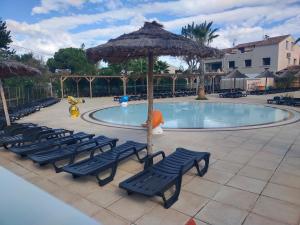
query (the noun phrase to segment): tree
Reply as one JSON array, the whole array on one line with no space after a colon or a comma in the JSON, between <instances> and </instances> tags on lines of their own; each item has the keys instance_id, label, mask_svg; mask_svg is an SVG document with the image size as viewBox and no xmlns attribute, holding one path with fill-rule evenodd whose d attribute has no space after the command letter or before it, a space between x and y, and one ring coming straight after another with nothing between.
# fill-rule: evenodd
<instances>
[{"instance_id":1,"label":"tree","mask_svg":"<svg viewBox=\"0 0 300 225\"><path fill-rule=\"evenodd\" d=\"M157 74L168 72L168 65L167 63L163 61L157 60L154 65L154 72Z\"/></svg>"},{"instance_id":2,"label":"tree","mask_svg":"<svg viewBox=\"0 0 300 225\"><path fill-rule=\"evenodd\" d=\"M59 51L55 53L53 58L49 58L47 62L47 64L51 72L55 72L56 69L70 69L71 73L80 74L95 74L96 72L96 68L93 64L89 63L86 57L84 50L80 48L66 48L62 49L59 49Z\"/></svg>"},{"instance_id":3,"label":"tree","mask_svg":"<svg viewBox=\"0 0 300 225\"><path fill-rule=\"evenodd\" d=\"M147 73L147 62L145 58L142 58L138 59L134 59L130 60L126 63L112 64L108 64L108 67L100 69L100 74L102 75L114 75L119 74L123 71L127 71L131 74L140 75L146 75ZM158 74L159 73L167 72L168 70L168 64L165 62L160 60L156 60L154 66L154 72Z\"/></svg>"},{"instance_id":4,"label":"tree","mask_svg":"<svg viewBox=\"0 0 300 225\"><path fill-rule=\"evenodd\" d=\"M296 39L297 40L293 43L296 44L299 42L300 42L300 38Z\"/></svg>"},{"instance_id":5,"label":"tree","mask_svg":"<svg viewBox=\"0 0 300 225\"><path fill-rule=\"evenodd\" d=\"M9 44L12 43L11 34L10 36L10 31L7 30L6 22L1 20L1 17L0 19L0 57L3 58L14 53L14 51L10 51L9 48Z\"/></svg>"},{"instance_id":6,"label":"tree","mask_svg":"<svg viewBox=\"0 0 300 225\"><path fill-rule=\"evenodd\" d=\"M34 57L32 53L25 53L27 54L19 55L15 55L11 56L12 59L18 61L35 68L39 69L43 75L42 76L30 77L19 76L6 79L5 82L5 86L14 87L31 87L39 85L46 85L49 81L49 76L50 74L48 69L46 65L42 61L35 58Z\"/></svg>"},{"instance_id":7,"label":"tree","mask_svg":"<svg viewBox=\"0 0 300 225\"><path fill-rule=\"evenodd\" d=\"M209 45L213 40L219 36L219 35L215 33L218 31L218 28L214 28L212 27L213 23L212 21L208 23L205 21L206 22L200 24L196 24L196 25L193 23L183 27L181 33L184 37L191 39L195 41L201 45ZM198 57L184 57L184 59L188 65L188 69L190 72L197 71L198 71L200 75L199 78L198 95L198 99L206 99L205 97L204 74L204 66L203 59Z\"/></svg>"}]
</instances>

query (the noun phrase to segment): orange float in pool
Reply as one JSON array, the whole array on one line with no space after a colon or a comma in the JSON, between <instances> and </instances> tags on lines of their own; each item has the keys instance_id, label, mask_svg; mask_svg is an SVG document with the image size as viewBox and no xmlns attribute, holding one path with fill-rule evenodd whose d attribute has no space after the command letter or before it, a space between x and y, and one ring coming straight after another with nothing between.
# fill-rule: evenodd
<instances>
[{"instance_id":1,"label":"orange float in pool","mask_svg":"<svg viewBox=\"0 0 300 225\"><path fill-rule=\"evenodd\" d=\"M161 112L157 110L154 110L153 113L152 124L152 128L155 128L161 124L164 123L163 117ZM148 125L145 123L143 124L141 125L145 127Z\"/></svg>"},{"instance_id":2,"label":"orange float in pool","mask_svg":"<svg viewBox=\"0 0 300 225\"><path fill-rule=\"evenodd\" d=\"M157 110L153 111L152 127L154 128L158 126L163 123L164 123L163 117L161 112Z\"/></svg>"}]
</instances>

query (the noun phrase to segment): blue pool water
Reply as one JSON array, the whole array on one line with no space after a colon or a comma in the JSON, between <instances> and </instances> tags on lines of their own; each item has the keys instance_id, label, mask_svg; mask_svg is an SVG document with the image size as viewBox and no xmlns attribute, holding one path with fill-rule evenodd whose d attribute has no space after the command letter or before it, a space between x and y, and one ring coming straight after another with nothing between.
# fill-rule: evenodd
<instances>
[{"instance_id":1,"label":"blue pool water","mask_svg":"<svg viewBox=\"0 0 300 225\"><path fill-rule=\"evenodd\" d=\"M165 122L163 126L165 128L216 128L237 127L255 125L260 125L282 121L289 118L290 113L286 111L270 107L260 105L221 103L185 102L181 103L158 103L154 104L154 109L160 110L162 112ZM146 121L147 115L147 104L129 104L128 107L122 107L120 106L108 108L97 111L92 114L93 118L100 121L119 125L134 126L139 126Z\"/></svg>"}]
</instances>

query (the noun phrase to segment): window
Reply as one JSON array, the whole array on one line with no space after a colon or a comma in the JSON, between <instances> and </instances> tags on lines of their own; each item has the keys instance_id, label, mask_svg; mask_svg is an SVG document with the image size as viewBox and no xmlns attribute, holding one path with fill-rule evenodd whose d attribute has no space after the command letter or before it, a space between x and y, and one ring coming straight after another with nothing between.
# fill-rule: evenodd
<instances>
[{"instance_id":1,"label":"window","mask_svg":"<svg viewBox=\"0 0 300 225\"><path fill-rule=\"evenodd\" d=\"M233 68L234 70L235 66L235 61L229 61L229 68Z\"/></svg>"},{"instance_id":2,"label":"window","mask_svg":"<svg viewBox=\"0 0 300 225\"><path fill-rule=\"evenodd\" d=\"M261 59L263 60L263 66L269 66L271 63L271 58L269 57Z\"/></svg>"},{"instance_id":3,"label":"window","mask_svg":"<svg viewBox=\"0 0 300 225\"><path fill-rule=\"evenodd\" d=\"M290 49L289 48L289 41L286 41L286 50Z\"/></svg>"},{"instance_id":4,"label":"window","mask_svg":"<svg viewBox=\"0 0 300 225\"><path fill-rule=\"evenodd\" d=\"M294 57L294 61L293 64L296 65L297 61Z\"/></svg>"},{"instance_id":5,"label":"window","mask_svg":"<svg viewBox=\"0 0 300 225\"><path fill-rule=\"evenodd\" d=\"M245 67L251 67L252 65L252 60L251 59L247 59L246 61L245 59Z\"/></svg>"},{"instance_id":6,"label":"window","mask_svg":"<svg viewBox=\"0 0 300 225\"><path fill-rule=\"evenodd\" d=\"M243 47L238 49L241 51L239 52L244 53L245 52L245 48Z\"/></svg>"},{"instance_id":7,"label":"window","mask_svg":"<svg viewBox=\"0 0 300 225\"><path fill-rule=\"evenodd\" d=\"M288 64L289 66L291 62L291 58L288 58Z\"/></svg>"}]
</instances>

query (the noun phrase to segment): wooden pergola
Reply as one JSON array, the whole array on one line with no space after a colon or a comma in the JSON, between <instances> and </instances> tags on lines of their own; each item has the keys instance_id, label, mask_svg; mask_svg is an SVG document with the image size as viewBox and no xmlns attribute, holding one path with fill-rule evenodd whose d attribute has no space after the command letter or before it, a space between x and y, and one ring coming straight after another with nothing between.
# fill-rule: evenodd
<instances>
[{"instance_id":1,"label":"wooden pergola","mask_svg":"<svg viewBox=\"0 0 300 225\"><path fill-rule=\"evenodd\" d=\"M68 79L73 79L76 83L77 98L78 96L79 98L79 82L84 79L88 81L89 83L89 97L91 98L93 97L93 93L92 82L96 79L104 79L109 80L115 78L122 80L123 84L123 94L126 95L127 85L129 79L137 80L141 78L145 78L145 75L133 75L135 76L127 75L113 75L109 76L97 75L86 75L66 74L61 74L58 76L54 76L50 78L50 80L51 84L54 79L60 79L61 97L62 99L64 96L64 81ZM185 79L190 86L191 89L194 81L200 75L196 74L189 74L179 73L177 74L154 74L154 78L156 78L158 82L162 78L168 78L172 79L172 90L173 94L175 94L176 86L176 80L180 78Z\"/></svg>"}]
</instances>

